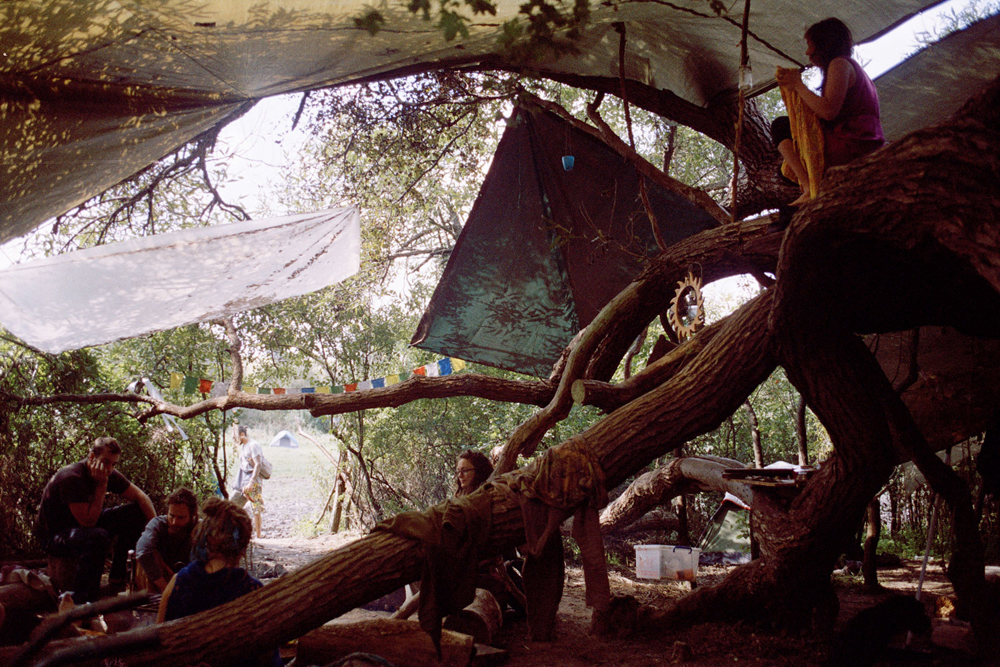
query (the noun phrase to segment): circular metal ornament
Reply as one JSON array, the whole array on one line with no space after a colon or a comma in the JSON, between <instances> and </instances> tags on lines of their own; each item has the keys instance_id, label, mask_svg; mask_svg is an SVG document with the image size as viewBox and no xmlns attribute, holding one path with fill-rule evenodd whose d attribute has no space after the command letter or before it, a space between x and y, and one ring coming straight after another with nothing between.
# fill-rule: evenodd
<instances>
[{"instance_id":1,"label":"circular metal ornament","mask_svg":"<svg viewBox=\"0 0 1000 667\"><path fill-rule=\"evenodd\" d=\"M702 282L701 278L696 278L689 272L683 281L678 281L678 285L669 310L669 321L679 340L684 340L690 337L704 325L704 302L701 290Z\"/></svg>"}]
</instances>

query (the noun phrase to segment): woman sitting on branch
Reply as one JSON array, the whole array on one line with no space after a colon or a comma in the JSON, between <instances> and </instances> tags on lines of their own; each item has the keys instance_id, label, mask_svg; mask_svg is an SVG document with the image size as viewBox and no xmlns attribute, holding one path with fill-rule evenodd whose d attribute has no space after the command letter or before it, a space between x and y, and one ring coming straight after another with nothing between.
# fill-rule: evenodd
<instances>
[{"instance_id":1,"label":"woman sitting on branch","mask_svg":"<svg viewBox=\"0 0 1000 667\"><path fill-rule=\"evenodd\" d=\"M804 194L791 205L803 203L817 194L816 189L825 168L846 164L879 148L884 142L879 113L879 100L874 84L857 61L851 58L854 43L850 29L840 19L828 18L809 27L805 34L808 56L812 64L823 71L823 80L819 94L814 93L802 82L800 70L779 68L776 77L790 114L794 117L793 105L799 106L801 115L815 114L822 132L822 156L803 156L803 138L795 135L795 129L787 116L778 117L772 124L772 138L785 163L781 171L797 180Z\"/></svg>"}]
</instances>

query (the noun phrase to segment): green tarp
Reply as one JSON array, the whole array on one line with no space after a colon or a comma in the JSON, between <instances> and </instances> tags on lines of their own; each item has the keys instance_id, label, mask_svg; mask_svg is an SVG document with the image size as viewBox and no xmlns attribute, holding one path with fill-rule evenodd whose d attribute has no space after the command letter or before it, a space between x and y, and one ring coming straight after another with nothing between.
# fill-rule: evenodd
<instances>
[{"instance_id":1,"label":"green tarp","mask_svg":"<svg viewBox=\"0 0 1000 667\"><path fill-rule=\"evenodd\" d=\"M580 329L589 324L605 304L630 282L644 266L646 258L659 252L638 193L639 176L633 166L602 142L546 111L522 106L516 109L499 145L487 177L450 258L442 278L412 340L412 344L434 352L536 376L547 376L560 353ZM646 179L649 198L667 246L717 224L705 211ZM563 165L563 156L573 156L574 164L568 171Z\"/></svg>"}]
</instances>

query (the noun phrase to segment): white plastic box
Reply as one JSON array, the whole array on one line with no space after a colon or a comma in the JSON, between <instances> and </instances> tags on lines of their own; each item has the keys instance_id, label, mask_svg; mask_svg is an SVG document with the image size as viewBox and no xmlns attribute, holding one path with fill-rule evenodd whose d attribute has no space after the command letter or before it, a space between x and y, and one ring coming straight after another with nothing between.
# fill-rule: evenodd
<instances>
[{"instance_id":1,"label":"white plastic box","mask_svg":"<svg viewBox=\"0 0 1000 667\"><path fill-rule=\"evenodd\" d=\"M694 582L696 578L701 549L680 546L664 545L636 545L636 577L644 579L673 579Z\"/></svg>"}]
</instances>

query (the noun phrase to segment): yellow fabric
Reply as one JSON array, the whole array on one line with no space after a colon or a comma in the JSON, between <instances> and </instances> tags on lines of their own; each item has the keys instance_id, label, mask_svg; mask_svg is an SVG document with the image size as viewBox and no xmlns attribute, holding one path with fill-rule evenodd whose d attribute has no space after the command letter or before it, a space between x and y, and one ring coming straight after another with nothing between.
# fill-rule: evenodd
<instances>
[{"instance_id":1,"label":"yellow fabric","mask_svg":"<svg viewBox=\"0 0 1000 667\"><path fill-rule=\"evenodd\" d=\"M817 193L825 170L823 130L819 118L804 102L796 92L786 87L779 88L789 116L793 144L809 177L809 186L813 197ZM781 173L794 182L798 182L797 176L787 164L783 163ZM791 70L778 67L778 75Z\"/></svg>"}]
</instances>

